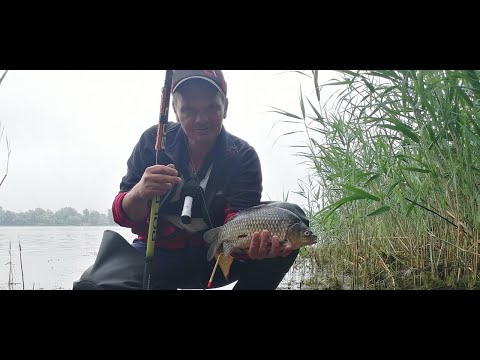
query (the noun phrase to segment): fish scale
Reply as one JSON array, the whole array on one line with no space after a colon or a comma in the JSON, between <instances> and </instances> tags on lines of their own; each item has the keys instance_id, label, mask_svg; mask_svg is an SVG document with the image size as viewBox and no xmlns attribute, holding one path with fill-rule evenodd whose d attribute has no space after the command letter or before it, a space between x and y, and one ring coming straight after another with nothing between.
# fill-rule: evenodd
<instances>
[{"instance_id":1,"label":"fish scale","mask_svg":"<svg viewBox=\"0 0 480 360\"><path fill-rule=\"evenodd\" d=\"M279 207L260 205L240 212L224 225L220 227L207 231L204 235L205 241L211 245L207 257L210 261L220 248L223 254L228 255L235 249L249 249L253 233L268 230L271 236L278 236L281 243L290 242L295 242L297 248L306 245L314 243L316 238L298 216L288 210ZM294 224L298 224L294 231L290 233L291 238L287 239L288 232Z\"/></svg>"}]
</instances>

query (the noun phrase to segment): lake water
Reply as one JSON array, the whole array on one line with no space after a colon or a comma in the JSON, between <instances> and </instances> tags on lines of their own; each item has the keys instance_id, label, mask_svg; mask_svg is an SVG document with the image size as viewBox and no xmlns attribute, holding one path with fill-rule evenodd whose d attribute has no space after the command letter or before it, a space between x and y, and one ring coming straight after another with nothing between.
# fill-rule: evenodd
<instances>
[{"instance_id":1,"label":"lake water","mask_svg":"<svg viewBox=\"0 0 480 360\"><path fill-rule=\"evenodd\" d=\"M65 290L72 289L73 284L89 266L93 264L105 230L114 230L131 243L135 237L128 228L116 226L101 226L29 227L0 227L0 290L9 289L9 276L13 274L14 284L10 288L18 290L23 289L21 264L23 264L23 273L25 290L39 289L50 290L54 289ZM278 289L292 289L292 275L288 274ZM226 290L233 288L235 283L219 289ZM21 253L22 261L20 262L19 241L21 246Z\"/></svg>"},{"instance_id":2,"label":"lake water","mask_svg":"<svg viewBox=\"0 0 480 360\"><path fill-rule=\"evenodd\" d=\"M116 226L109 227L101 226L87 226L83 227L77 226L53 227L41 226L43 227L0 227L0 289L8 289L8 281L11 268L15 282L13 289L22 289L22 273L20 264L23 263L23 270L25 289L71 289L74 281L78 280L82 273L94 262L103 234L104 230L109 229L117 232L130 242L134 239L135 235L129 229ZM20 260L19 241L21 245L22 263ZM10 241L11 243L11 262L10 259Z\"/></svg>"}]
</instances>

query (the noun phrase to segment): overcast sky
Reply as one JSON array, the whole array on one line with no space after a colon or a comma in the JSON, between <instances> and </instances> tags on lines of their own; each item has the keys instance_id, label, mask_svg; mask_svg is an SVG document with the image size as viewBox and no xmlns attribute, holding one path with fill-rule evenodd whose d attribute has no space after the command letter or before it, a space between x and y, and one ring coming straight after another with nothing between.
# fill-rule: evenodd
<instances>
[{"instance_id":1,"label":"overcast sky","mask_svg":"<svg viewBox=\"0 0 480 360\"><path fill-rule=\"evenodd\" d=\"M0 86L0 123L9 139L12 150L8 175L0 190L0 205L4 210L25 211L39 207L55 211L68 205L80 211L86 208L106 212L118 192L121 179L126 172L126 162L140 136L147 127L158 123L161 91L165 71L18 71L10 70ZM228 86L229 112L224 124L226 130L244 139L257 149L261 162L264 180L263 200L281 200L284 193L290 192L289 200L302 204L302 199L292 193L298 190L298 180L306 177L306 169L289 145L297 145L306 140L303 136L282 137L275 143L279 135L296 129L279 123L270 131L275 121L288 119L268 111L271 105L300 115L299 86L308 93L314 90L310 80L296 73L284 73L278 70L224 70ZM5 171L6 148L4 138L0 144L0 180ZM323 71L320 75L320 84L333 77L333 71ZM174 121L174 112L170 111L169 121Z\"/></svg>"}]
</instances>

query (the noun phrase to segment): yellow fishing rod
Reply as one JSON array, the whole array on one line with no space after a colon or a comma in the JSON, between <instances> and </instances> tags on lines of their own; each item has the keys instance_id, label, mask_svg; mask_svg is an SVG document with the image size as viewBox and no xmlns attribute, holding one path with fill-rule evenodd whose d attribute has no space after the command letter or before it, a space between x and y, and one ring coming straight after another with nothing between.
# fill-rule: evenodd
<instances>
[{"instance_id":1,"label":"yellow fishing rod","mask_svg":"<svg viewBox=\"0 0 480 360\"><path fill-rule=\"evenodd\" d=\"M152 263L154 254L157 225L159 210L161 206L160 197L156 196L152 201L150 213L146 255L143 282L143 289L147 290L151 290ZM155 146L156 154L156 159L155 164L158 165L158 157L159 151L165 149L166 135L166 128L168 120L170 97L172 86L173 70L166 70L164 85L162 89L160 115ZM168 193L164 195L163 203L173 189L173 185Z\"/></svg>"}]
</instances>

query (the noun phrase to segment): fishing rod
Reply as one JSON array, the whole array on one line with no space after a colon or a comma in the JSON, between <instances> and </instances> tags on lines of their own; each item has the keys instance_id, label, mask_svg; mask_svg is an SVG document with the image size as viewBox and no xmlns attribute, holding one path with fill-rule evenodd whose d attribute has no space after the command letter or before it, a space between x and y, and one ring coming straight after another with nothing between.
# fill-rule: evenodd
<instances>
[{"instance_id":1,"label":"fishing rod","mask_svg":"<svg viewBox=\"0 0 480 360\"><path fill-rule=\"evenodd\" d=\"M161 206L160 201L160 197L156 196L152 201L149 221L149 225L144 273L143 284L143 290L150 290L151 288L152 265L154 252L157 227L158 214ZM162 89L160 115L155 146L156 154L156 159L155 164L158 165L158 157L159 151L165 149L166 141L166 127L168 120L170 97L172 86L173 70L166 70L164 85ZM172 186L170 190L164 196L163 202L167 198L174 187Z\"/></svg>"},{"instance_id":2,"label":"fishing rod","mask_svg":"<svg viewBox=\"0 0 480 360\"><path fill-rule=\"evenodd\" d=\"M174 188L173 185L160 202L160 197L156 196L152 201L149 221L149 225L143 283L143 289L150 291L151 287L152 267L156 236L159 211L162 206L164 201L168 198ZM212 224L203 193L211 171L212 164L207 172L205 179L199 182L192 163L192 167L194 174L195 180L191 179L184 185L183 193L184 197L184 204L182 210L181 219L183 224L190 224L192 220L191 215L193 199L200 195L207 214L209 223L211 228ZM156 159L155 164L158 165L158 157L159 151L165 149L166 141L166 126L168 123L169 105L173 79L173 70L166 70L164 86L162 89L160 115L155 146L156 154ZM209 288L212 282L213 276L219 262L220 256L219 256L208 285ZM193 160L189 149L190 162Z\"/></svg>"}]
</instances>

